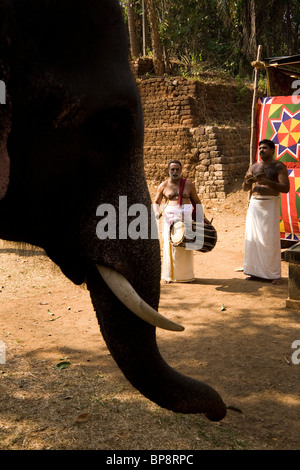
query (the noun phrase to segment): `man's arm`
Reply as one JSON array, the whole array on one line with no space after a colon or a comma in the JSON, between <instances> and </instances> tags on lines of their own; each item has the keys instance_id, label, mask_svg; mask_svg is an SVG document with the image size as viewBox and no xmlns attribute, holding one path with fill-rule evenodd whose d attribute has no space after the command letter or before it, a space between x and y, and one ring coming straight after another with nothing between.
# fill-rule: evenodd
<instances>
[{"instance_id":1,"label":"man's arm","mask_svg":"<svg viewBox=\"0 0 300 470\"><path fill-rule=\"evenodd\" d=\"M161 183L158 188L156 196L154 200L153 207L154 213L156 218L159 218L159 208L164 196L163 193L163 192L165 185L164 183Z\"/></svg>"},{"instance_id":2,"label":"man's arm","mask_svg":"<svg viewBox=\"0 0 300 470\"><path fill-rule=\"evenodd\" d=\"M190 182L190 198L193 203L196 204L195 211L196 209L196 221L199 223L204 221L209 222L206 218L204 214L204 209L202 205L201 201L197 194L196 189L193 183Z\"/></svg>"},{"instance_id":3,"label":"man's arm","mask_svg":"<svg viewBox=\"0 0 300 470\"><path fill-rule=\"evenodd\" d=\"M199 198L197 194L196 189L193 183L190 182L190 197L191 201L192 201L196 204L201 204L200 198Z\"/></svg>"},{"instance_id":4,"label":"man's arm","mask_svg":"<svg viewBox=\"0 0 300 470\"><path fill-rule=\"evenodd\" d=\"M256 181L256 179L253 175L252 172L252 168L254 167L251 167L247 172L244 178L244 180L242 184L242 188L244 191L248 191L251 189L252 185L252 183Z\"/></svg>"}]
</instances>

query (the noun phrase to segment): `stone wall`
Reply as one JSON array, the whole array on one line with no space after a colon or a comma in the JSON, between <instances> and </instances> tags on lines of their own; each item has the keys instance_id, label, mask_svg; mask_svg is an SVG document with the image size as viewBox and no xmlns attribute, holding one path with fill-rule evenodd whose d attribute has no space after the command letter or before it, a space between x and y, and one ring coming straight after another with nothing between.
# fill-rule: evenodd
<instances>
[{"instance_id":1,"label":"stone wall","mask_svg":"<svg viewBox=\"0 0 300 470\"><path fill-rule=\"evenodd\" d=\"M145 124L145 143L144 150L146 178L156 185L168 177L167 168L168 162L173 159L181 160L184 171L184 176L194 181L198 194L204 199L218 200L223 198L239 184L249 165L250 122L252 97L250 90L239 90L236 84L214 84L204 83L198 80L187 80L181 77L164 78L137 79L142 102Z\"/></svg>"}]
</instances>

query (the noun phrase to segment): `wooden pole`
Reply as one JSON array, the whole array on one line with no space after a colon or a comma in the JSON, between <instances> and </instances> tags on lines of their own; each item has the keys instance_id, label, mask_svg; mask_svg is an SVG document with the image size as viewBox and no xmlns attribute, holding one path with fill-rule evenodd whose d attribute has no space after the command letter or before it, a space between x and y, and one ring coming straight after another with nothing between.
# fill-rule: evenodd
<instances>
[{"instance_id":1,"label":"wooden pole","mask_svg":"<svg viewBox=\"0 0 300 470\"><path fill-rule=\"evenodd\" d=\"M258 69L259 68L255 67L254 78L254 83L253 96L252 105L251 126L250 148L250 165L252 165L255 161L255 153L256 131L256 107L257 93L258 73ZM259 62L261 58L261 52L262 46L260 45L258 46L257 57L257 62Z\"/></svg>"}]
</instances>

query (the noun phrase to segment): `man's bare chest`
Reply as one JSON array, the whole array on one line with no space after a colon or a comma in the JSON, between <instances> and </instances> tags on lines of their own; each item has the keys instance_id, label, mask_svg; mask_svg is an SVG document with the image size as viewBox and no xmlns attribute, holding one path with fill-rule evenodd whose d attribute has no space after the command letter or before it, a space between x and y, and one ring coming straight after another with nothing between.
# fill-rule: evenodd
<instances>
[{"instance_id":1,"label":"man's bare chest","mask_svg":"<svg viewBox=\"0 0 300 470\"><path fill-rule=\"evenodd\" d=\"M254 176L263 175L267 178L274 181L278 181L278 167L275 161L267 165L263 165L262 163L258 163L258 164L254 166L252 172Z\"/></svg>"},{"instance_id":2,"label":"man's bare chest","mask_svg":"<svg viewBox=\"0 0 300 470\"><path fill-rule=\"evenodd\" d=\"M179 197L180 187L179 185L175 185L171 183L167 184L163 192L164 195L167 199L172 200L178 200ZM183 190L183 198L189 198L190 194L188 189L186 189L186 185Z\"/></svg>"}]
</instances>

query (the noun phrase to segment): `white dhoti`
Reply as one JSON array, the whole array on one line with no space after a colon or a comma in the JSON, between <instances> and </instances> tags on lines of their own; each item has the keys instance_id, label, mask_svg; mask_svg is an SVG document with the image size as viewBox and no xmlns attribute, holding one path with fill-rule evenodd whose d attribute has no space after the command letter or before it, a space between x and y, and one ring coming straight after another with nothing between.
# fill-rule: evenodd
<instances>
[{"instance_id":1,"label":"white dhoti","mask_svg":"<svg viewBox=\"0 0 300 470\"><path fill-rule=\"evenodd\" d=\"M280 228L279 197L275 196L251 196L246 219L245 239L244 270L244 274L272 280L281 278L281 256L280 233Z\"/></svg>"},{"instance_id":2,"label":"white dhoti","mask_svg":"<svg viewBox=\"0 0 300 470\"><path fill-rule=\"evenodd\" d=\"M164 223L163 232L164 236L163 251L162 274L162 279L169 282L188 282L194 280L194 254L192 250L188 250L183 247L174 247L170 242L170 225L176 220L182 220L182 214L185 220L192 221L192 211L193 209L192 204L186 204L180 207L176 206L167 206L164 212Z\"/></svg>"}]
</instances>

